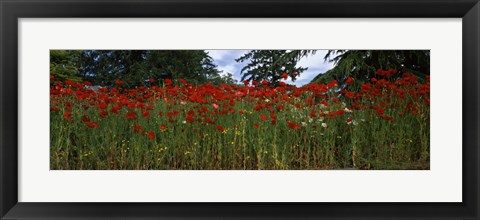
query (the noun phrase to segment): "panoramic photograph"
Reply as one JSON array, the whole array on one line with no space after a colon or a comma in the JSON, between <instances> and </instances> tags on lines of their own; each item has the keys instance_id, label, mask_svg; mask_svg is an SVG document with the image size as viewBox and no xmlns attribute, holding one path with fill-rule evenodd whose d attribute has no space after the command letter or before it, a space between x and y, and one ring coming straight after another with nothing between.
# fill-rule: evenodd
<instances>
[{"instance_id":1,"label":"panoramic photograph","mask_svg":"<svg viewBox=\"0 0 480 220\"><path fill-rule=\"evenodd\" d=\"M430 50L324 50L311 50L50 50L50 170L430 170Z\"/></svg>"}]
</instances>

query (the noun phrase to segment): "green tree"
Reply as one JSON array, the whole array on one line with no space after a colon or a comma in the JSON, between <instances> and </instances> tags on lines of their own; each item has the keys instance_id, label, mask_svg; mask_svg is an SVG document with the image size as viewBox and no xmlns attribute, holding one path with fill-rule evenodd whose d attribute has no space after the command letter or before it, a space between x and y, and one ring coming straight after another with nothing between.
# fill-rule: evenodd
<instances>
[{"instance_id":1,"label":"green tree","mask_svg":"<svg viewBox=\"0 0 480 220\"><path fill-rule=\"evenodd\" d=\"M173 79L183 78L194 84L202 84L213 80L218 83L229 82L227 78L220 76L216 66L213 62L213 60L204 50L86 50L82 51L51 51L51 69L53 75L58 75L60 79L75 79L76 81L85 80L89 81L96 85L113 86L116 80L120 80L124 81L126 87L134 87L142 85L152 85L148 79L155 79L156 83L164 76L161 75L166 73Z\"/></svg>"},{"instance_id":2,"label":"green tree","mask_svg":"<svg viewBox=\"0 0 480 220\"><path fill-rule=\"evenodd\" d=\"M308 69L301 67L296 67L299 55L294 53L301 52L299 51L293 53L286 50L252 50L245 54L236 60L236 62L244 62L248 61L247 65L241 69L242 76L242 80L257 80L255 81L268 80L276 85L282 77L282 73L287 73L292 79L293 82L299 74Z\"/></svg>"},{"instance_id":3,"label":"green tree","mask_svg":"<svg viewBox=\"0 0 480 220\"><path fill-rule=\"evenodd\" d=\"M231 73L227 73L225 74L218 74L218 76L212 77L209 81L211 84L216 85L225 84L227 85L236 84L238 83L237 80L236 81Z\"/></svg>"},{"instance_id":4,"label":"green tree","mask_svg":"<svg viewBox=\"0 0 480 220\"><path fill-rule=\"evenodd\" d=\"M211 79L219 76L219 72L211 57L203 50L156 50L154 51L148 51L147 58L148 76L152 78L160 78L162 73L169 73L175 79L184 79L192 83L198 84L202 84L207 82Z\"/></svg>"},{"instance_id":5,"label":"green tree","mask_svg":"<svg viewBox=\"0 0 480 220\"><path fill-rule=\"evenodd\" d=\"M311 82L325 83L334 79L342 83L347 77L354 77L355 79L363 82L368 81L373 77L377 77L376 72L377 69L395 69L399 72L398 76L405 72L409 72L417 76L421 79L425 79L430 72L430 50L329 50L325 56L325 61L333 62L336 65L332 69L315 77Z\"/></svg>"},{"instance_id":6,"label":"green tree","mask_svg":"<svg viewBox=\"0 0 480 220\"><path fill-rule=\"evenodd\" d=\"M50 50L50 74L54 76L56 80L60 81L71 80L77 82L82 81L81 73L82 69L81 68L81 55L82 51L76 50Z\"/></svg>"}]
</instances>

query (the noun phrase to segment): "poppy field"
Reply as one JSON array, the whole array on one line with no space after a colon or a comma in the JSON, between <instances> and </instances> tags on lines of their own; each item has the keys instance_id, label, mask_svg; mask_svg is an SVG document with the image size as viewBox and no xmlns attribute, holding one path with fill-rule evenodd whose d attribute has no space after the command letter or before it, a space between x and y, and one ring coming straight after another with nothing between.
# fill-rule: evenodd
<instances>
[{"instance_id":1,"label":"poppy field","mask_svg":"<svg viewBox=\"0 0 480 220\"><path fill-rule=\"evenodd\" d=\"M58 81L50 75L50 168L56 170L267 170L380 169L430 169L430 78L422 79L408 73L399 73L394 69L385 70L377 69L375 77L364 83L348 76L341 82L334 80L326 84L312 83L299 87L285 84L288 75L282 75L282 80L278 83L247 81L237 84L215 86L210 83L195 85L181 79L175 80L166 79L162 81L151 79L146 86L128 89L120 79L112 86L93 89L90 82Z\"/></svg>"}]
</instances>

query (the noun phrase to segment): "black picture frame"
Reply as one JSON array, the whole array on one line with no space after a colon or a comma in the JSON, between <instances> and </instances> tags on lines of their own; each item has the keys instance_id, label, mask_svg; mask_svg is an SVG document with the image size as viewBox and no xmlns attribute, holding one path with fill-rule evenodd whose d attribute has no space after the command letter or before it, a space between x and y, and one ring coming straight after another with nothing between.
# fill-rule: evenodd
<instances>
[{"instance_id":1,"label":"black picture frame","mask_svg":"<svg viewBox=\"0 0 480 220\"><path fill-rule=\"evenodd\" d=\"M93 0L0 0L1 29L0 48L1 54L0 65L1 69L0 80L0 185L0 219L118 219L189 219L194 218L211 219L368 219L479 219L479 155L478 142L479 109L480 13L480 0L296 0L141 0L97 1ZM462 82L463 120L463 174L463 202L459 203L26 203L18 202L18 90L18 18L59 18L61 17L75 18L166 17L211 17L218 18L235 17L308 18L312 17L349 18L355 17L384 18L462 18L463 76Z\"/></svg>"}]
</instances>

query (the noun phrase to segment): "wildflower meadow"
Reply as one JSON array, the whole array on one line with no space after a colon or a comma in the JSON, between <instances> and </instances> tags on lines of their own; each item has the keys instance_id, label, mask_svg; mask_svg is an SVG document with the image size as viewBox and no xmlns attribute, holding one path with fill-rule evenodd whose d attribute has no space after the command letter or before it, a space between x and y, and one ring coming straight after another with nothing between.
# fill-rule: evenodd
<instances>
[{"instance_id":1,"label":"wildflower meadow","mask_svg":"<svg viewBox=\"0 0 480 220\"><path fill-rule=\"evenodd\" d=\"M279 73L279 82L247 80L234 84L193 83L181 78L160 80L151 78L141 86L128 87L121 78L116 79L114 85L94 88L89 81L61 80L54 75L50 75L50 168L56 170L222 170L316 170L339 169L430 169L430 76L422 79L408 72L399 73L396 69L377 69L374 76L363 82L354 77L347 77L342 80L332 80L327 83L312 83L302 86L286 84L289 74Z\"/></svg>"}]
</instances>

